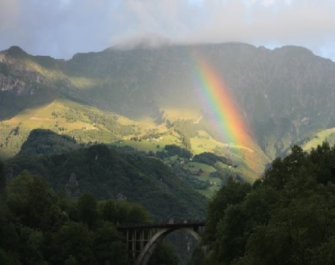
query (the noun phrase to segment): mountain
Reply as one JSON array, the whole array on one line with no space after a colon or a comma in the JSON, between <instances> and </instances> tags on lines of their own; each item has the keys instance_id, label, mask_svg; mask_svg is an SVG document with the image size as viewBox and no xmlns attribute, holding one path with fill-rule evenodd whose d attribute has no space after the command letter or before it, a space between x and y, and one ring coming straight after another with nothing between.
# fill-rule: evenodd
<instances>
[{"instance_id":1,"label":"mountain","mask_svg":"<svg viewBox=\"0 0 335 265\"><path fill-rule=\"evenodd\" d=\"M308 142L323 131L332 130L335 126L335 116L333 112L333 103L335 99L335 64L330 60L316 56L303 47L287 46L273 50L240 43L225 43L225 44L187 45L165 45L150 47L142 45L130 48L114 47L97 53L77 54L70 60L58 60L43 56L31 56L18 47L13 47L0 53L0 155L3 159L16 155L32 129L38 128L49 129L55 132L70 136L80 143L99 142L133 146L141 150L155 152L161 150L166 144L175 144L188 149L195 155L205 152L212 152L232 160L237 166L237 170L247 179L253 179L261 174L264 168L274 157L284 155L293 143L305 143L308 147ZM215 110L206 97L199 83L199 72L196 71L199 63L195 58L203 58L224 82L227 91L248 130L250 138L248 145L240 145L227 141L215 116Z\"/></svg>"},{"instance_id":2,"label":"mountain","mask_svg":"<svg viewBox=\"0 0 335 265\"><path fill-rule=\"evenodd\" d=\"M126 200L130 202L138 202L145 206L150 212L155 220L166 220L170 218L183 219L181 218L202 219L205 214L205 209L206 199L192 188L186 181L175 175L171 169L160 160L152 157L147 157L134 153L125 153L103 145L95 145L87 148L83 148L70 152L52 155L40 154L20 155L6 161L5 165L6 171L7 179L11 179L26 169L34 175L43 176L54 190L58 192L66 192L70 195L75 197L86 192L91 192L98 200ZM32 146L29 142L24 144Z\"/></svg>"},{"instance_id":3,"label":"mountain","mask_svg":"<svg viewBox=\"0 0 335 265\"><path fill-rule=\"evenodd\" d=\"M70 137L65 135L61 135L57 134L50 130L35 129L30 132L28 139L23 143L20 152L15 156L28 156L41 154L45 155L52 154L58 154L67 153L80 148L81 147L74 139Z\"/></svg>"},{"instance_id":4,"label":"mountain","mask_svg":"<svg viewBox=\"0 0 335 265\"><path fill-rule=\"evenodd\" d=\"M172 219L177 220L204 220L207 199L201 195L183 178L175 174L171 168L155 157L150 157L135 151L118 150L114 148L110 148L105 145L95 145L85 148L74 143L73 139L66 136L58 135L50 131L38 129L32 131L19 154L5 162L6 176L9 181L21 173L25 175L27 169L33 176L42 176L55 192L77 198L88 192L100 201L114 200L121 204L125 201L132 203L139 203L146 207L155 221L166 222ZM180 231L169 236L168 240L173 243L178 251L181 264L186 264L196 241L184 232ZM49 154L53 151L60 154Z\"/></svg>"}]
</instances>

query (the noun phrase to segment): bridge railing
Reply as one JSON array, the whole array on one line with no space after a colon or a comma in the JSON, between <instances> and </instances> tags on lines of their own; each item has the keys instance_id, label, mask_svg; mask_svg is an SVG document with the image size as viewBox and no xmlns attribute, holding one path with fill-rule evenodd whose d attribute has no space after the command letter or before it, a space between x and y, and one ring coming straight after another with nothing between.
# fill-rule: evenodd
<instances>
[{"instance_id":1,"label":"bridge railing","mask_svg":"<svg viewBox=\"0 0 335 265\"><path fill-rule=\"evenodd\" d=\"M153 228L172 227L180 227L199 226L204 226L206 222L205 220L192 220L186 219L182 220L170 219L169 221L165 221L149 223L129 223L117 224L117 229L124 229L149 228Z\"/></svg>"}]
</instances>

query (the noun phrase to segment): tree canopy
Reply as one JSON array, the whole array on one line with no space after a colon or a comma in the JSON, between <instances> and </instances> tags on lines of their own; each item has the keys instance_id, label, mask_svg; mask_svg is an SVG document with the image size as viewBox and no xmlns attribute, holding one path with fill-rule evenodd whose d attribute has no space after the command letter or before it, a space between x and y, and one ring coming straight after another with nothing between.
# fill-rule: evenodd
<instances>
[{"instance_id":1,"label":"tree canopy","mask_svg":"<svg viewBox=\"0 0 335 265\"><path fill-rule=\"evenodd\" d=\"M307 153L298 146L294 146L288 156L284 158L277 158L265 172L262 178L258 180L252 185L231 180L220 190L209 204L208 209L208 219L205 229L202 244L208 248L207 255L200 257L195 254L190 264L203 264L207 265L220 264L246 265L289 264L335 264L335 228L334 223L335 213L334 209L335 201L335 178L331 170L335 161L335 148L326 143Z\"/></svg>"},{"instance_id":2,"label":"tree canopy","mask_svg":"<svg viewBox=\"0 0 335 265\"><path fill-rule=\"evenodd\" d=\"M24 170L20 175L9 182L6 190L7 198L1 199L0 218L0 264L10 265L15 264L110 264L129 265L134 262L129 259L124 236L117 231L116 226L118 222L151 222L151 217L147 210L141 205L124 201L98 201L91 193L83 193L77 199L73 199L63 194L56 194L47 184L44 178L35 176ZM161 262L166 258L167 252L173 256L167 264L175 264L176 255L166 243L158 247L158 252L153 256L154 260Z\"/></svg>"}]
</instances>

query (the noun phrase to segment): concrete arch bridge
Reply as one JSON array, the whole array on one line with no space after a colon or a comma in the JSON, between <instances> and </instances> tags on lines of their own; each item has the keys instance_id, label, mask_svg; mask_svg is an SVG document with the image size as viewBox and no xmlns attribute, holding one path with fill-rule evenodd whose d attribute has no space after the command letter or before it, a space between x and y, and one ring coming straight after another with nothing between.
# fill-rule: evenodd
<instances>
[{"instance_id":1,"label":"concrete arch bridge","mask_svg":"<svg viewBox=\"0 0 335 265\"><path fill-rule=\"evenodd\" d=\"M128 249L130 257L134 260L134 265L146 265L158 244L162 241L162 239L170 233L179 229L184 230L192 235L196 240L200 240L200 233L205 224L205 221L187 221L185 220L177 222L175 221L170 221L167 223L159 223L137 224L130 224L118 225L117 228L119 231L123 232L126 238L127 244Z\"/></svg>"}]
</instances>

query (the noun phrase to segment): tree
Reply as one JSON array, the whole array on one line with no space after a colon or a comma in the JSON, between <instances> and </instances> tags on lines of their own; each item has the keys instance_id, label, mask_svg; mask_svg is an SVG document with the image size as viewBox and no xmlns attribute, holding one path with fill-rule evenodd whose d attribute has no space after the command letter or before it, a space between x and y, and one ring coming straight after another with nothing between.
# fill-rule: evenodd
<instances>
[{"instance_id":1,"label":"tree","mask_svg":"<svg viewBox=\"0 0 335 265\"><path fill-rule=\"evenodd\" d=\"M19 231L20 238L18 250L20 254L20 262L23 264L30 264L32 265L37 264L41 264L44 260L43 254L42 247L44 243L44 236L42 232L28 227L16 227Z\"/></svg>"},{"instance_id":2,"label":"tree","mask_svg":"<svg viewBox=\"0 0 335 265\"><path fill-rule=\"evenodd\" d=\"M202 249L201 246L197 246L194 250L192 254L192 256L190 262L189 261L188 265L203 265L204 263L205 254L205 250Z\"/></svg>"},{"instance_id":3,"label":"tree","mask_svg":"<svg viewBox=\"0 0 335 265\"><path fill-rule=\"evenodd\" d=\"M216 238L217 233L216 232L217 225L222 218L224 217L226 208L230 205L241 203L244 199L246 195L250 192L252 188L250 184L246 183L242 183L235 181L231 178L229 178L226 185L221 188L212 200L208 203L208 213L206 225L204 234L202 240L204 244L210 244L214 242Z\"/></svg>"},{"instance_id":4,"label":"tree","mask_svg":"<svg viewBox=\"0 0 335 265\"><path fill-rule=\"evenodd\" d=\"M95 262L93 252L92 253L94 239L93 234L87 227L85 224L73 222L69 222L63 226L57 234L55 240L58 247L58 251L53 252L54 256L53 258L56 264L61 264L72 256L80 264L94 264Z\"/></svg>"},{"instance_id":5,"label":"tree","mask_svg":"<svg viewBox=\"0 0 335 265\"><path fill-rule=\"evenodd\" d=\"M240 256L244 254L245 245L247 239L245 233L246 214L242 204L237 204L235 205L229 205L225 211L225 215L218 224L217 229L217 236L214 249L218 259L224 264L230 264L231 261Z\"/></svg>"},{"instance_id":6,"label":"tree","mask_svg":"<svg viewBox=\"0 0 335 265\"><path fill-rule=\"evenodd\" d=\"M125 201L121 201L117 203L117 223L121 223L120 224L128 222L129 219L128 219L130 208L130 204Z\"/></svg>"},{"instance_id":7,"label":"tree","mask_svg":"<svg viewBox=\"0 0 335 265\"><path fill-rule=\"evenodd\" d=\"M101 208L101 215L103 220L111 222L115 224L116 224L117 220L117 209L115 204L114 201L109 200L104 202L99 203L99 205Z\"/></svg>"},{"instance_id":8,"label":"tree","mask_svg":"<svg viewBox=\"0 0 335 265\"><path fill-rule=\"evenodd\" d=\"M157 247L153 255L150 259L148 263L150 265L162 264L167 265L177 265L178 263L178 258L172 246L164 241L162 241Z\"/></svg>"},{"instance_id":9,"label":"tree","mask_svg":"<svg viewBox=\"0 0 335 265\"><path fill-rule=\"evenodd\" d=\"M93 195L89 193L85 193L80 196L77 203L78 213L79 219L89 226L91 228L94 226L97 220L98 216L97 205L97 201Z\"/></svg>"},{"instance_id":10,"label":"tree","mask_svg":"<svg viewBox=\"0 0 335 265\"><path fill-rule=\"evenodd\" d=\"M128 221L131 222L135 222L146 223L151 222L151 218L150 215L146 209L141 205L137 203L132 205L131 206L128 215Z\"/></svg>"},{"instance_id":11,"label":"tree","mask_svg":"<svg viewBox=\"0 0 335 265\"><path fill-rule=\"evenodd\" d=\"M128 264L128 254L126 244L122 240L113 224L109 222L103 222L102 226L97 229L94 236L94 252L98 264L104 264L109 261L111 264L120 265Z\"/></svg>"},{"instance_id":12,"label":"tree","mask_svg":"<svg viewBox=\"0 0 335 265\"><path fill-rule=\"evenodd\" d=\"M234 191L239 194L238 189L231 183L221 189L209 206L208 222L206 226L204 243L209 246L209 250L204 259L205 264L257 265L278 264L296 265L301 264L311 265L316 264L335 264L334 242L335 236L335 227L333 223L335 216L334 208L335 194L335 187L330 170L335 154L335 147L331 148L326 143L307 154L300 147L294 146L290 155L282 159L276 159L265 173L263 178L255 183L245 196L234 197L229 191ZM222 210L218 210L221 204ZM218 231L214 234L214 228Z\"/></svg>"},{"instance_id":13,"label":"tree","mask_svg":"<svg viewBox=\"0 0 335 265\"><path fill-rule=\"evenodd\" d=\"M8 186L8 193L7 204L9 208L20 220L23 224L32 228L40 227L42 221L44 221L49 215L49 211L52 207L52 205L56 202L56 198L52 190L48 186L46 182L43 178L33 176L29 171L23 171L20 175L11 181Z\"/></svg>"}]
</instances>

